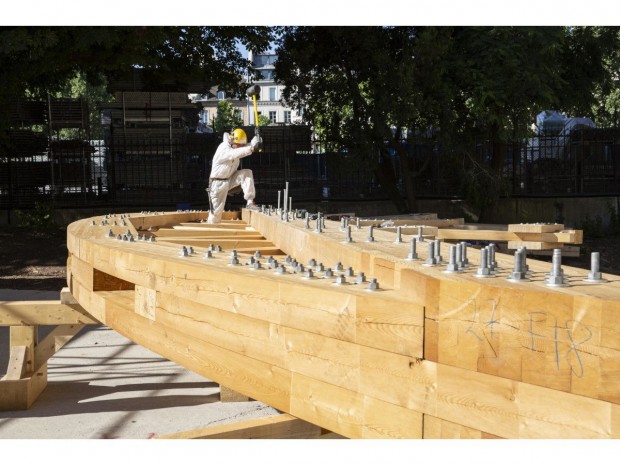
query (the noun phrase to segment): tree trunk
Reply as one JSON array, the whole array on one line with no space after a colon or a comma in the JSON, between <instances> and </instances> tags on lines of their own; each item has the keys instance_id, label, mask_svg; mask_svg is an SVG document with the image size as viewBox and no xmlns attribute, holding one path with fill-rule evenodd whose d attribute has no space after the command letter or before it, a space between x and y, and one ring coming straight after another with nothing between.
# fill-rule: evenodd
<instances>
[{"instance_id":1,"label":"tree trunk","mask_svg":"<svg viewBox=\"0 0 620 465\"><path fill-rule=\"evenodd\" d=\"M381 161L374 170L374 172L379 182L387 194L398 210L399 214L403 214L408 212L408 208L397 187L397 181L389 158L384 150L381 150Z\"/></svg>"}]
</instances>

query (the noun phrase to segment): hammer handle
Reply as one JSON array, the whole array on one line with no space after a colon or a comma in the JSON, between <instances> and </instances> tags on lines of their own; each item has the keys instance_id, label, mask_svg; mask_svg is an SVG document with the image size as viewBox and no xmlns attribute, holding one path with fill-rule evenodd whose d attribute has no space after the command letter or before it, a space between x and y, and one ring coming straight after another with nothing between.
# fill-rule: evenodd
<instances>
[{"instance_id":1,"label":"hammer handle","mask_svg":"<svg viewBox=\"0 0 620 465\"><path fill-rule=\"evenodd\" d=\"M255 126L257 129L259 125L258 122L258 113L257 108L256 95L252 95L253 101L254 110L255 120Z\"/></svg>"}]
</instances>

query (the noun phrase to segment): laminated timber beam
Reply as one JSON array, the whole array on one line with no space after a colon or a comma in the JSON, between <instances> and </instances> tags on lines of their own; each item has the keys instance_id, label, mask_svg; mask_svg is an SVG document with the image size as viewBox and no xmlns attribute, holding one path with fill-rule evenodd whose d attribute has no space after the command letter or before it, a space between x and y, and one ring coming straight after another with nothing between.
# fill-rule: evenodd
<instances>
[{"instance_id":1,"label":"laminated timber beam","mask_svg":"<svg viewBox=\"0 0 620 465\"><path fill-rule=\"evenodd\" d=\"M98 324L79 304L65 304L60 301L51 301L0 301L0 326L66 325Z\"/></svg>"},{"instance_id":2,"label":"laminated timber beam","mask_svg":"<svg viewBox=\"0 0 620 465\"><path fill-rule=\"evenodd\" d=\"M287 414L277 415L242 421L230 424L211 426L188 431L157 436L153 439L304 439L319 438L322 432L321 428Z\"/></svg>"},{"instance_id":3,"label":"laminated timber beam","mask_svg":"<svg viewBox=\"0 0 620 465\"><path fill-rule=\"evenodd\" d=\"M281 221L278 217L245 210L233 229L259 231L264 240L307 267L312 260L335 269L337 263L355 272L343 282L316 275L309 277L287 264L282 274L273 269L231 265L229 248L204 259L204 247L197 246L195 256L181 257L175 244L119 241L106 237L107 227L98 226L102 218L81 220L68 226L68 274L72 295L94 317L130 339L195 372L290 415L340 435L355 438L490 437L517 438L620 438L620 337L620 277L610 277L608 284L586 284L587 271L563 266L570 287L549 288L544 282L550 264L528 259L530 281L513 283L506 279L512 269L512 257L498 252L496 273L484 280L472 275L480 264L479 251L470 248L470 267L463 273L445 274L445 266L425 266L428 253L424 243L418 245L419 260L407 260L408 242L395 243L393 232L375 229L373 241L368 241L369 227L352 228L352 240L346 243L338 221L326 220L322 234L306 227L303 220ZM181 214L166 214L166 225L196 222ZM378 290L367 290L370 278L378 279ZM153 221L153 235L161 228ZM356 284L360 271L366 278Z\"/></svg>"}]
</instances>

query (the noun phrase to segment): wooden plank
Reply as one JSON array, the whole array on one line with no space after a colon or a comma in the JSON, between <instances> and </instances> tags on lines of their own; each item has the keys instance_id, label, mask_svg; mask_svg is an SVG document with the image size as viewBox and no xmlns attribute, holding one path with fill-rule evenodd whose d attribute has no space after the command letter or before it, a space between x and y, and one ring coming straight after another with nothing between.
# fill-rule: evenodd
<instances>
[{"instance_id":1,"label":"wooden plank","mask_svg":"<svg viewBox=\"0 0 620 465\"><path fill-rule=\"evenodd\" d=\"M152 320L155 320L156 316L157 298L157 291L154 290L147 287L136 285L135 288L135 309L136 313Z\"/></svg>"},{"instance_id":2,"label":"wooden plank","mask_svg":"<svg viewBox=\"0 0 620 465\"><path fill-rule=\"evenodd\" d=\"M520 224L508 224L508 231L522 233L541 233L558 232L564 230L564 225L555 223L556 224L542 223L524 223Z\"/></svg>"},{"instance_id":3,"label":"wooden plank","mask_svg":"<svg viewBox=\"0 0 620 465\"><path fill-rule=\"evenodd\" d=\"M502 439L498 436L494 435L458 424L451 422L429 415L424 415L424 439Z\"/></svg>"},{"instance_id":4,"label":"wooden plank","mask_svg":"<svg viewBox=\"0 0 620 465\"><path fill-rule=\"evenodd\" d=\"M372 219L374 220L366 219L360 220L360 226L368 226L372 225L384 227L409 226L425 226L438 228L442 228L464 224L464 218L446 219L428 219L412 218L410 219ZM352 220L348 223L355 225L357 224L356 220Z\"/></svg>"},{"instance_id":5,"label":"wooden plank","mask_svg":"<svg viewBox=\"0 0 620 465\"><path fill-rule=\"evenodd\" d=\"M321 434L321 429L317 426L299 419L287 414L282 414L266 417L242 421L230 424L210 426L189 431L155 436L155 439L301 439L318 438Z\"/></svg>"},{"instance_id":6,"label":"wooden plank","mask_svg":"<svg viewBox=\"0 0 620 465\"><path fill-rule=\"evenodd\" d=\"M25 366L24 374L29 375L34 371L34 361L35 347L37 343L38 335L38 326L10 326L9 333L10 347L22 346L26 347Z\"/></svg>"},{"instance_id":7,"label":"wooden plank","mask_svg":"<svg viewBox=\"0 0 620 465\"><path fill-rule=\"evenodd\" d=\"M44 364L59 350L77 334L85 325L60 325L55 328L41 341L40 341L35 349L35 366L37 370Z\"/></svg>"},{"instance_id":8,"label":"wooden plank","mask_svg":"<svg viewBox=\"0 0 620 465\"><path fill-rule=\"evenodd\" d=\"M269 247L273 248L274 244L266 240L262 239L228 239L201 238L199 237L186 237L170 236L160 238L158 242L165 243L170 243L188 246L199 247L208 247L211 243L215 246L219 245L225 250L229 251L234 249L245 248L255 248Z\"/></svg>"},{"instance_id":9,"label":"wooden plank","mask_svg":"<svg viewBox=\"0 0 620 465\"><path fill-rule=\"evenodd\" d=\"M234 238L257 239L261 238L262 236L259 232L236 229L229 230L219 229L210 230L205 228L193 227L178 227L176 226L172 228L160 228L154 235L159 239L166 237L198 237L218 239Z\"/></svg>"},{"instance_id":10,"label":"wooden plank","mask_svg":"<svg viewBox=\"0 0 620 465\"><path fill-rule=\"evenodd\" d=\"M78 304L64 304L59 301L53 301L12 301L0 302L0 326L19 326L42 325L77 324L95 324L99 323Z\"/></svg>"},{"instance_id":11,"label":"wooden plank","mask_svg":"<svg viewBox=\"0 0 620 465\"><path fill-rule=\"evenodd\" d=\"M133 297L123 301L122 297L133 293L125 291L117 292L100 292L96 295L101 300L99 304L105 307L106 319L115 330L137 343L149 348L164 357L212 380L230 387L236 391L266 403L280 410L289 411L290 374L278 367L253 359L250 364L245 356L187 335L175 328L169 327L136 314L133 305Z\"/></svg>"},{"instance_id":12,"label":"wooden plank","mask_svg":"<svg viewBox=\"0 0 620 465\"><path fill-rule=\"evenodd\" d=\"M17 380L12 380L0 381L0 411L27 410L35 402L47 385L47 364L45 364L39 370L29 377Z\"/></svg>"},{"instance_id":13,"label":"wooden plank","mask_svg":"<svg viewBox=\"0 0 620 465\"><path fill-rule=\"evenodd\" d=\"M9 361L7 371L4 377L0 379L1 380L18 380L24 377L27 371L27 351L29 349L25 346L13 346L10 348Z\"/></svg>"},{"instance_id":14,"label":"wooden plank","mask_svg":"<svg viewBox=\"0 0 620 465\"><path fill-rule=\"evenodd\" d=\"M539 233L522 233L510 231L482 230L478 230L443 228L438 230L437 234L437 238L445 240L468 240L498 242L502 241L538 243L536 242L581 244L583 241L583 236L582 231L573 230L567 231ZM510 250L516 248L509 245Z\"/></svg>"},{"instance_id":15,"label":"wooden plank","mask_svg":"<svg viewBox=\"0 0 620 465\"><path fill-rule=\"evenodd\" d=\"M251 400L248 396L239 393L225 386L220 385L220 402L224 403L233 402L247 402Z\"/></svg>"}]
</instances>

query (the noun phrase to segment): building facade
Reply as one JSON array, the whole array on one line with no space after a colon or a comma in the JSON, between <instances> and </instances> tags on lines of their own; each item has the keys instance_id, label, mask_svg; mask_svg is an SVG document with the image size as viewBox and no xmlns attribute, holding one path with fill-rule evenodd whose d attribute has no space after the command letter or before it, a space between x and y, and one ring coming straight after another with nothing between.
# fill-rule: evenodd
<instances>
[{"instance_id":1,"label":"building facade","mask_svg":"<svg viewBox=\"0 0 620 465\"><path fill-rule=\"evenodd\" d=\"M256 54L248 51L248 59L252 64L252 68L259 73L259 77L253 81L245 75L244 79L246 83L259 85L261 89L260 96L257 100L257 113L270 119L272 125L283 125L301 123L301 113L288 107L282 102L282 93L284 86L276 83L274 77L275 63L278 56L274 53ZM205 95L196 95L194 101L203 105L200 115L199 132L211 132L214 120L217 114L218 103L222 100L229 100L234 110L243 122L243 125L251 126L255 125L255 117L253 103L250 98L238 99L227 96L225 92L214 89L209 93Z\"/></svg>"}]
</instances>

